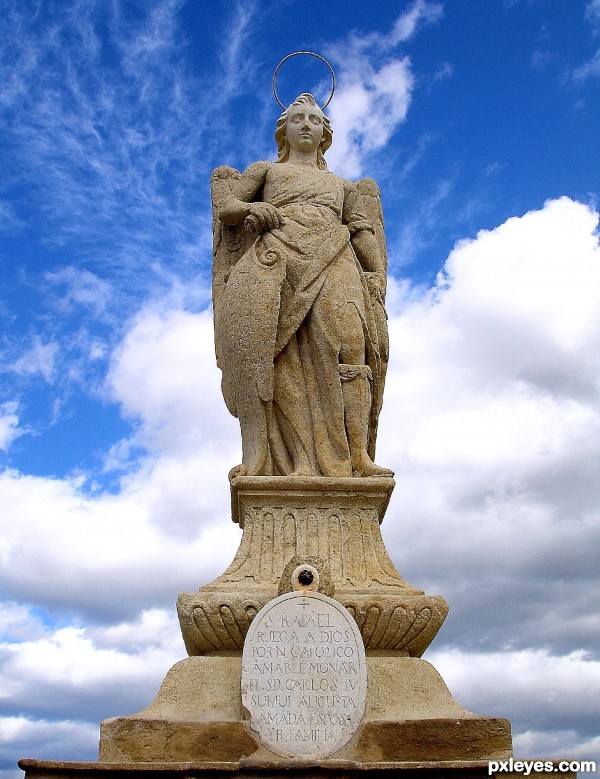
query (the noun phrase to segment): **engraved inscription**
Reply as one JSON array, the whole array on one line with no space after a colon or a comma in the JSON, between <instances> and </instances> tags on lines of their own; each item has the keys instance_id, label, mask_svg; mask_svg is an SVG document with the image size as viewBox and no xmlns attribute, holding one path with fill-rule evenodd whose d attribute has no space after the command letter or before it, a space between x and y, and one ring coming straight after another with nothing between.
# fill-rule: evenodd
<instances>
[{"instance_id":1,"label":"engraved inscription","mask_svg":"<svg viewBox=\"0 0 600 779\"><path fill-rule=\"evenodd\" d=\"M363 643L358 627L347 610L336 601L318 592L291 592L272 600L260 611L251 625L244 645L241 686L243 703L250 715L252 728L257 732L262 743L273 751L284 756L325 757L341 749L354 734L363 716L366 691L366 667Z\"/></svg>"}]
</instances>

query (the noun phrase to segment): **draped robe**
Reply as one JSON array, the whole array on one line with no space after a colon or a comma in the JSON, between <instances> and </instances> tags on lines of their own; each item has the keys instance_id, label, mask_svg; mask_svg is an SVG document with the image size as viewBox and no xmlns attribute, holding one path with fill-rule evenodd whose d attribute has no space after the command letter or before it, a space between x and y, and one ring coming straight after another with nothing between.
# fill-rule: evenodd
<instances>
[{"instance_id":1,"label":"draped robe","mask_svg":"<svg viewBox=\"0 0 600 779\"><path fill-rule=\"evenodd\" d=\"M357 315L350 318L360 330L365 346L363 362L374 384L371 429L375 431L381 393L376 387L380 377L377 331L364 274L351 245L351 234L363 229L373 231L355 186L331 173L308 166L272 163L255 163L267 167L260 199L277 207L285 220L284 226L260 234L230 271L216 320L217 361L223 373L222 389L228 408L240 420L244 466L249 475L288 475L298 461L309 462L311 475L344 477L352 475L341 385L340 353L345 338L356 333L344 332L346 306L353 306ZM369 449L374 450L374 433Z\"/></svg>"}]
</instances>

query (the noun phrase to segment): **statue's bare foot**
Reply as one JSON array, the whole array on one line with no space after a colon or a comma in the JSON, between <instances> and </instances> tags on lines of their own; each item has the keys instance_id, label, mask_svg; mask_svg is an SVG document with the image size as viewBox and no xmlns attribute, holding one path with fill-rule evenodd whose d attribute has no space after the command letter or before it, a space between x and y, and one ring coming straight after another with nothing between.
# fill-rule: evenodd
<instances>
[{"instance_id":1,"label":"statue's bare foot","mask_svg":"<svg viewBox=\"0 0 600 779\"><path fill-rule=\"evenodd\" d=\"M353 462L353 476L366 478L369 477L383 477L390 478L394 476L394 472L390 469L376 465L366 454L360 461L357 468Z\"/></svg>"}]
</instances>

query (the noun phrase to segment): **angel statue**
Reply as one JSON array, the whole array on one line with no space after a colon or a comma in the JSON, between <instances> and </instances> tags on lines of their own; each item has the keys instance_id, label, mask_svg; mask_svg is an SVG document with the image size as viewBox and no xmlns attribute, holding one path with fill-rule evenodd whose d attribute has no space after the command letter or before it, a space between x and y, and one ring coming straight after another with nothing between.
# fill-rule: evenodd
<instances>
[{"instance_id":1,"label":"angel statue","mask_svg":"<svg viewBox=\"0 0 600 779\"><path fill-rule=\"evenodd\" d=\"M243 460L231 475L351 477L393 476L393 472L374 463L375 442L388 356L388 340L384 300L386 285L386 257L379 189L370 178L354 184L329 172L323 154L332 144L331 124L311 94L303 93L281 115L276 125L277 162L257 161L241 174L227 165L214 170L211 181L214 222L213 296L217 363L222 371L222 391L229 411L240 420Z\"/></svg>"}]
</instances>

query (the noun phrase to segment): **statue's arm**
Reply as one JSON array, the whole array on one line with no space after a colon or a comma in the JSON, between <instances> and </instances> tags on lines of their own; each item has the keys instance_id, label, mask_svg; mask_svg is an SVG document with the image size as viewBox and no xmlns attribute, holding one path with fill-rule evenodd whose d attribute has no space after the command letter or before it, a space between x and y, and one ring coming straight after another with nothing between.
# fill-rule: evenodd
<instances>
[{"instance_id":1,"label":"statue's arm","mask_svg":"<svg viewBox=\"0 0 600 779\"><path fill-rule=\"evenodd\" d=\"M227 199L219 211L218 217L221 222L227 225L233 225L245 222L250 232L261 233L281 226L284 222L283 217L275 206L256 199L263 188L269 164L265 162L256 162L245 171L237 182L233 190L232 197Z\"/></svg>"},{"instance_id":2,"label":"statue's arm","mask_svg":"<svg viewBox=\"0 0 600 779\"><path fill-rule=\"evenodd\" d=\"M376 281L382 295L385 295L387 279L385 261L374 233L374 227L367 215L360 194L355 186L348 181L345 186L345 198L342 219L349 228L351 236L351 243L357 258L364 271L369 274L373 274L370 281Z\"/></svg>"},{"instance_id":3,"label":"statue's arm","mask_svg":"<svg viewBox=\"0 0 600 779\"><path fill-rule=\"evenodd\" d=\"M382 294L385 294L386 284L386 273L382 257L376 240L374 234L367 228L356 231L351 237L351 242L355 253L364 271L368 273L376 274L377 279Z\"/></svg>"}]
</instances>

